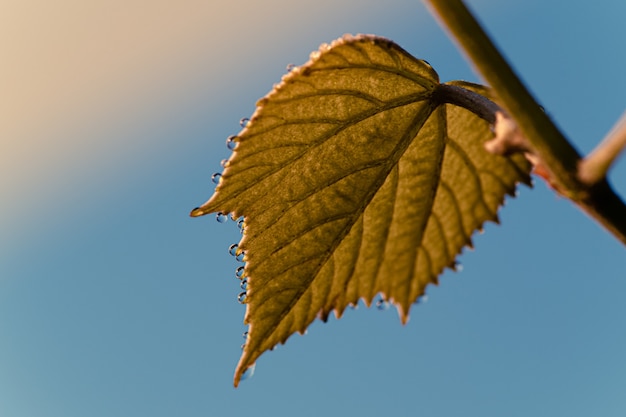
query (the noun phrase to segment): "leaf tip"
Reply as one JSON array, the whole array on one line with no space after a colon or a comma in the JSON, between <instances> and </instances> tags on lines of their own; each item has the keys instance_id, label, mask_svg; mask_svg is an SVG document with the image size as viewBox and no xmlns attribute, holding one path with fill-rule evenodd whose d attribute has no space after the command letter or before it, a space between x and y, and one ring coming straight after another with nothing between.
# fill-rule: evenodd
<instances>
[{"instance_id":1,"label":"leaf tip","mask_svg":"<svg viewBox=\"0 0 626 417\"><path fill-rule=\"evenodd\" d=\"M205 214L206 214L202 209L201 207L195 207L190 213L190 217L199 217Z\"/></svg>"},{"instance_id":2,"label":"leaf tip","mask_svg":"<svg viewBox=\"0 0 626 417\"><path fill-rule=\"evenodd\" d=\"M190 213L190 217L198 217L206 215L212 213L220 211L217 206L213 201L215 193L211 198L200 206L193 209ZM228 214L227 210L223 210L223 214Z\"/></svg>"},{"instance_id":3,"label":"leaf tip","mask_svg":"<svg viewBox=\"0 0 626 417\"><path fill-rule=\"evenodd\" d=\"M399 304L397 304L398 313L400 318L401 323L402 325L406 325L408 323L409 319L409 312L410 306L406 306Z\"/></svg>"},{"instance_id":4,"label":"leaf tip","mask_svg":"<svg viewBox=\"0 0 626 417\"><path fill-rule=\"evenodd\" d=\"M330 313L330 310L322 310L321 312L320 310L319 316L320 320L325 323L328 321Z\"/></svg>"},{"instance_id":5,"label":"leaf tip","mask_svg":"<svg viewBox=\"0 0 626 417\"><path fill-rule=\"evenodd\" d=\"M244 373L247 368L244 368L243 364L243 360L244 358L242 354L242 357L235 371L233 382L234 387L237 388L239 385L242 379L242 377ZM245 356L245 351L244 354Z\"/></svg>"},{"instance_id":6,"label":"leaf tip","mask_svg":"<svg viewBox=\"0 0 626 417\"><path fill-rule=\"evenodd\" d=\"M240 382L249 379L254 375L256 366L256 361L250 364L248 358L244 352L240 361L236 369L233 382L235 389L239 386Z\"/></svg>"}]
</instances>

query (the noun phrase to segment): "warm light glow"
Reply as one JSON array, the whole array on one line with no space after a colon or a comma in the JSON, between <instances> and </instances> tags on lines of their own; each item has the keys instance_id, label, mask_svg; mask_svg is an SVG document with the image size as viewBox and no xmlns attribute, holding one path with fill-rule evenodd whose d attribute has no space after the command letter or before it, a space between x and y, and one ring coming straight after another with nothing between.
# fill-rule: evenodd
<instances>
[{"instance_id":1,"label":"warm light glow","mask_svg":"<svg viewBox=\"0 0 626 417\"><path fill-rule=\"evenodd\" d=\"M111 181L127 168L142 162L132 155L147 146L154 147L153 136L136 134L141 127L164 122L157 109L190 82L216 92L234 76L233 67L273 50L261 51L258 45L274 45L293 40L300 33L297 27L307 21L310 26L332 6L338 14L348 12L348 5L340 6L329 0L303 2L294 7L292 1L280 0L257 2L251 0L222 2L193 0L178 2L136 0L132 1L84 1L65 0L50 2L28 0L3 2L0 6L0 147L0 187L3 202L0 209L2 239L5 243L24 232L28 218L41 214L43 207L65 205L65 193L91 181ZM307 8L307 13L300 13L297 8Z\"/></svg>"}]
</instances>

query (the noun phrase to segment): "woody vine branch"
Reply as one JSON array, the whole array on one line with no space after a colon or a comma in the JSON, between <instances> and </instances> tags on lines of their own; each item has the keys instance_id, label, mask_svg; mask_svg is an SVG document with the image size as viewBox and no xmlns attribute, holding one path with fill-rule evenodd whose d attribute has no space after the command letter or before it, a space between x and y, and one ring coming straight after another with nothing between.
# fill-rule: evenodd
<instances>
[{"instance_id":1,"label":"woody vine branch","mask_svg":"<svg viewBox=\"0 0 626 417\"><path fill-rule=\"evenodd\" d=\"M626 122L621 123L608 138L599 145L587 158L583 159L540 107L496 47L479 23L461 0L424 0L467 55L477 71L494 91L506 112L515 123L512 127L513 131L518 130L532 152L536 166L540 167L542 175L554 190L570 200L604 227L626 246L626 204L615 193L606 179L606 172L617 156L626 146Z\"/></svg>"}]
</instances>

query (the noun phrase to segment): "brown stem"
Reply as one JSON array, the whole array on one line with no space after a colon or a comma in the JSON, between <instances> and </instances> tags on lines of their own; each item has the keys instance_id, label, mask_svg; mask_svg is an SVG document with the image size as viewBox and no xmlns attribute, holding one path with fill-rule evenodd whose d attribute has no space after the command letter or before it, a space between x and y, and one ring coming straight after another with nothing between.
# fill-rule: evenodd
<instances>
[{"instance_id":1,"label":"brown stem","mask_svg":"<svg viewBox=\"0 0 626 417\"><path fill-rule=\"evenodd\" d=\"M509 155L518 152L532 152L531 146L526 139L519 131L514 121L495 103L486 97L480 94L456 85L444 84L439 84L433 92L432 99L438 103L447 103L462 107L474 113L491 124L495 135L493 139L485 143L485 149L491 153L501 155Z\"/></svg>"},{"instance_id":2,"label":"brown stem","mask_svg":"<svg viewBox=\"0 0 626 417\"><path fill-rule=\"evenodd\" d=\"M496 121L496 113L503 110L497 104L485 97L477 93L455 85L445 84L439 84L433 92L432 99L438 103L447 103L456 105L465 108L493 125Z\"/></svg>"}]
</instances>

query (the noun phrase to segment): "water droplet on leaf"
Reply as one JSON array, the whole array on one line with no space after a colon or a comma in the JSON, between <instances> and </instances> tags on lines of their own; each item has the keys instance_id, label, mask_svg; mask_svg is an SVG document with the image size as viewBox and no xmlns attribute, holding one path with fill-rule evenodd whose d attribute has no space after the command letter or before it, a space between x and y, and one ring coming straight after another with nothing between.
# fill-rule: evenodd
<instances>
[{"instance_id":1,"label":"water droplet on leaf","mask_svg":"<svg viewBox=\"0 0 626 417\"><path fill-rule=\"evenodd\" d=\"M387 301L381 298L377 300L375 305L378 310L385 310L389 309L390 303Z\"/></svg>"},{"instance_id":2,"label":"water droplet on leaf","mask_svg":"<svg viewBox=\"0 0 626 417\"><path fill-rule=\"evenodd\" d=\"M236 149L237 145L237 140L236 142L237 137L233 135L232 135L227 138L226 143L228 149L233 151Z\"/></svg>"},{"instance_id":3,"label":"water droplet on leaf","mask_svg":"<svg viewBox=\"0 0 626 417\"><path fill-rule=\"evenodd\" d=\"M247 291L248 281L249 280L245 279L243 280L242 281L240 285L241 289L245 291L246 289Z\"/></svg>"},{"instance_id":4,"label":"water droplet on leaf","mask_svg":"<svg viewBox=\"0 0 626 417\"><path fill-rule=\"evenodd\" d=\"M239 303L244 304L247 298L247 293L244 291L238 295L237 299Z\"/></svg>"},{"instance_id":5,"label":"water droplet on leaf","mask_svg":"<svg viewBox=\"0 0 626 417\"><path fill-rule=\"evenodd\" d=\"M291 63L286 66L286 70L289 72L293 71L296 67L296 65L292 63Z\"/></svg>"},{"instance_id":6,"label":"water droplet on leaf","mask_svg":"<svg viewBox=\"0 0 626 417\"><path fill-rule=\"evenodd\" d=\"M239 123L242 128L244 128L249 124L250 120L248 117L245 117L241 119Z\"/></svg>"},{"instance_id":7,"label":"water droplet on leaf","mask_svg":"<svg viewBox=\"0 0 626 417\"><path fill-rule=\"evenodd\" d=\"M236 269L235 274L238 279L242 279L244 274L245 267L243 266L241 266Z\"/></svg>"},{"instance_id":8,"label":"water droplet on leaf","mask_svg":"<svg viewBox=\"0 0 626 417\"><path fill-rule=\"evenodd\" d=\"M247 339L249 333L248 331L244 331L242 335L244 339Z\"/></svg>"},{"instance_id":9,"label":"water droplet on leaf","mask_svg":"<svg viewBox=\"0 0 626 417\"><path fill-rule=\"evenodd\" d=\"M427 302L428 300L428 295L424 294L415 299L417 304L422 304Z\"/></svg>"},{"instance_id":10,"label":"water droplet on leaf","mask_svg":"<svg viewBox=\"0 0 626 417\"><path fill-rule=\"evenodd\" d=\"M236 255L236 260L239 262L244 262L245 260L245 253L242 251Z\"/></svg>"},{"instance_id":11,"label":"water droplet on leaf","mask_svg":"<svg viewBox=\"0 0 626 417\"><path fill-rule=\"evenodd\" d=\"M218 184L219 184L221 179L222 175L221 173L214 173L211 178L213 183Z\"/></svg>"},{"instance_id":12,"label":"water droplet on leaf","mask_svg":"<svg viewBox=\"0 0 626 417\"><path fill-rule=\"evenodd\" d=\"M222 159L220 163L220 165L224 168L226 168L229 164L228 160L226 159Z\"/></svg>"},{"instance_id":13,"label":"water droplet on leaf","mask_svg":"<svg viewBox=\"0 0 626 417\"><path fill-rule=\"evenodd\" d=\"M221 223L225 223L226 222L228 218L227 215L221 212L219 212L216 214L216 218L217 222Z\"/></svg>"},{"instance_id":14,"label":"water droplet on leaf","mask_svg":"<svg viewBox=\"0 0 626 417\"><path fill-rule=\"evenodd\" d=\"M235 258L238 254L238 244L233 244L229 247L228 251L231 256L235 256Z\"/></svg>"}]
</instances>

